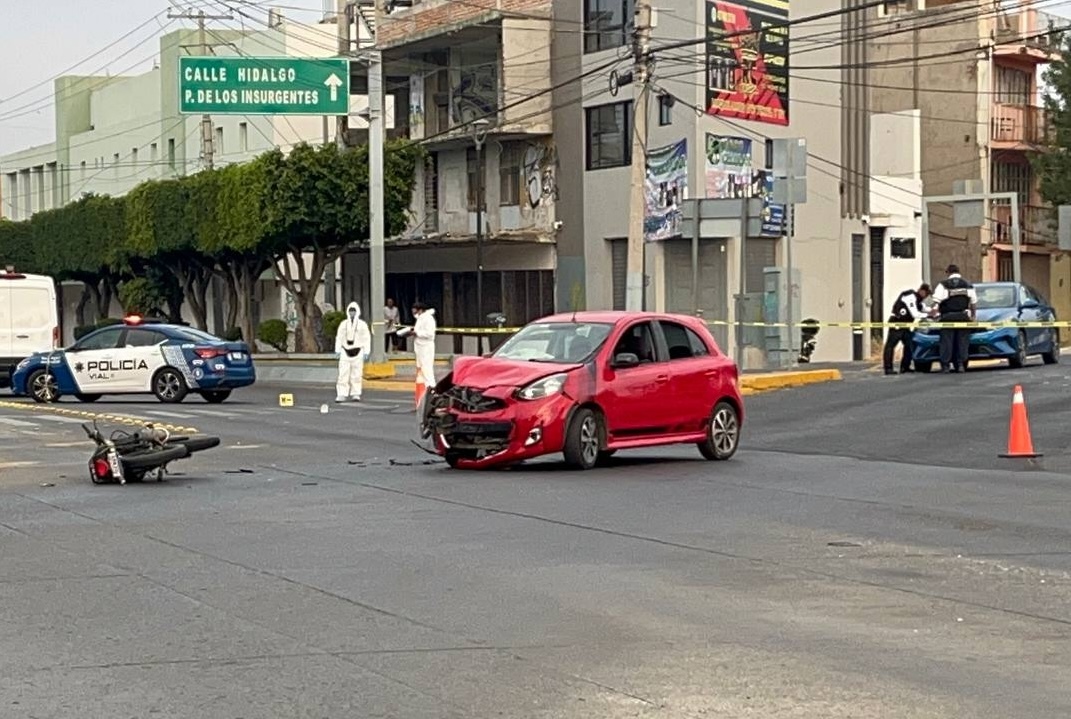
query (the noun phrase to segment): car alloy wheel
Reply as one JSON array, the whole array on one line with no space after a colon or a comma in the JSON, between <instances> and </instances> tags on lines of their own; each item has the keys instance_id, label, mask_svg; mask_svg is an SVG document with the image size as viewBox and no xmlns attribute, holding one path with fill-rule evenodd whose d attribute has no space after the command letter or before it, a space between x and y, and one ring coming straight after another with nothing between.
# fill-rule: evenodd
<instances>
[{"instance_id":1,"label":"car alloy wheel","mask_svg":"<svg viewBox=\"0 0 1071 719\"><path fill-rule=\"evenodd\" d=\"M33 375L30 381L31 389L31 394L34 400L40 403L51 403L58 400L59 394L54 375L44 371L39 371Z\"/></svg>"},{"instance_id":2,"label":"car alloy wheel","mask_svg":"<svg viewBox=\"0 0 1071 719\"><path fill-rule=\"evenodd\" d=\"M718 461L727 460L734 455L738 447L740 432L740 425L737 411L729 402L721 401L715 407L710 419L706 439L698 444L699 451L706 459Z\"/></svg>"},{"instance_id":3,"label":"car alloy wheel","mask_svg":"<svg viewBox=\"0 0 1071 719\"><path fill-rule=\"evenodd\" d=\"M563 453L567 464L577 469L586 470L595 467L599 460L602 447L601 429L598 416L592 408L582 407L577 409L570 421L566 432L565 443Z\"/></svg>"},{"instance_id":4,"label":"car alloy wheel","mask_svg":"<svg viewBox=\"0 0 1071 719\"><path fill-rule=\"evenodd\" d=\"M580 428L580 437L581 453L584 460L585 464L594 464L598 459L600 442L599 437L597 421L593 415L584 418Z\"/></svg>"},{"instance_id":5,"label":"car alloy wheel","mask_svg":"<svg viewBox=\"0 0 1071 719\"><path fill-rule=\"evenodd\" d=\"M166 368L157 373L153 381L153 388L155 396L162 402L169 403L178 403L184 399L188 391L182 376L172 368Z\"/></svg>"}]
</instances>

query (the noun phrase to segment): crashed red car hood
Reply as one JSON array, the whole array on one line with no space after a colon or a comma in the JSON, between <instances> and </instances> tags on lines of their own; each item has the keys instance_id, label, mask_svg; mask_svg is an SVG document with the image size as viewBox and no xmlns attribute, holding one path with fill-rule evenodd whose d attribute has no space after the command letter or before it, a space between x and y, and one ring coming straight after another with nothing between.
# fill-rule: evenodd
<instances>
[{"instance_id":1,"label":"crashed red car hood","mask_svg":"<svg viewBox=\"0 0 1071 719\"><path fill-rule=\"evenodd\" d=\"M567 372L582 366L577 364L563 364L475 357L458 357L455 362L452 372L452 384L479 389L488 389L492 387L512 387L521 388L541 378L562 372Z\"/></svg>"}]
</instances>

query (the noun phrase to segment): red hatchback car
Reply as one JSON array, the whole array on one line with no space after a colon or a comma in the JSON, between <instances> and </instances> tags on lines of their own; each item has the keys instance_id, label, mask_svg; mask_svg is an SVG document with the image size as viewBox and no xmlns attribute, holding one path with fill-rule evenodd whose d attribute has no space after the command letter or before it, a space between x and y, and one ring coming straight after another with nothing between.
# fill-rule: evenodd
<instances>
[{"instance_id":1,"label":"red hatchback car","mask_svg":"<svg viewBox=\"0 0 1071 719\"><path fill-rule=\"evenodd\" d=\"M452 371L425 398L421 419L422 433L453 468L481 468L508 464L562 451L568 465L587 470L619 450L692 442L708 460L727 460L737 451L744 416L736 363L720 351L705 324L694 317L653 313L579 312L555 315L530 323L507 340L491 357L458 357Z\"/></svg>"}]
</instances>

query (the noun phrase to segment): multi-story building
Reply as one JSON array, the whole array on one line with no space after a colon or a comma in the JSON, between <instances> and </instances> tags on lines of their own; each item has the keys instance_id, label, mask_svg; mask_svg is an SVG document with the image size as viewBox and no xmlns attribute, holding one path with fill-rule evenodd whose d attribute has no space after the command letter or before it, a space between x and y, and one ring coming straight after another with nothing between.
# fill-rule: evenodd
<instances>
[{"instance_id":1,"label":"multi-story building","mask_svg":"<svg viewBox=\"0 0 1071 719\"><path fill-rule=\"evenodd\" d=\"M1038 89L1043 67L1058 57L1058 27L1067 23L1037 10L1036 0L996 3L980 0L902 0L888 3L868 18L868 32L874 37L863 52L871 109L876 112L914 111L918 116L920 147L918 170L924 196L953 195L958 181L972 181L978 192L1015 193L1018 197L1023 280L1050 298L1061 316L1071 315L1071 260L1057 249L1054 214L1040 199L1038 179L1030 160L1032 154L1047 150L1048 128ZM946 266L953 262L974 280L1011 280L1013 273L1010 203L994 200L987 202L985 226L978 228L956 227L950 205L932 205L929 214L931 264L926 277L940 281ZM886 309L901 286L885 288ZM884 190L871 182L871 197ZM874 272L883 270L875 258Z\"/></svg>"},{"instance_id":2,"label":"multi-story building","mask_svg":"<svg viewBox=\"0 0 1071 719\"><path fill-rule=\"evenodd\" d=\"M488 313L504 312L510 324L523 323L555 309L554 285L558 156L554 149L550 86L552 29L550 0L468 0L459 3L436 0L375 4L368 0L356 3L356 17L367 29L374 29L376 41L383 54L386 90L397 106L409 111L396 113L394 134L424 142L428 159L417 171L410 229L400 237L390 238L386 250L387 294L404 308L417 298L437 307L440 326L486 326ZM368 253L355 251L344 258L345 295L368 298ZM482 249L483 308L477 308L477 256ZM535 94L536 99L514 104Z\"/></svg>"},{"instance_id":3,"label":"multi-story building","mask_svg":"<svg viewBox=\"0 0 1071 719\"><path fill-rule=\"evenodd\" d=\"M479 321L474 306L476 208L480 185L486 188L485 312L503 310L513 325L554 308L623 308L629 211L633 87L611 84L630 70L633 0L465 0L415 0L376 14L376 40L385 53L389 86L408 84L408 133L425 141L431 156L420 174L411 231L387 245L388 291L404 300L416 294L441 306L448 323ZM790 30L743 35L763 22L783 22L789 18L786 0L750 0L727 12L720 2L659 2L652 47L694 39L658 56L649 111L645 304L649 309L697 313L717 323L723 345L732 351L737 340L724 323L768 317L770 268L785 268L787 213L768 199L772 139L804 137L809 142L808 199L794 209L794 318L812 317L825 321L863 320L871 303L865 246L865 201L852 205L848 196L860 197L868 136L858 136L859 146L843 144L842 48L840 24L795 22ZM699 238L699 286L693 289L691 240L680 233L680 201L689 198L727 199L754 194L766 196L763 228L742 244L735 230ZM863 358L871 349L848 329L824 329L817 360ZM762 366L771 359L769 338L758 330L746 333L748 367ZM793 71L792 38L824 35L830 41L805 45L806 77ZM478 157L469 119L487 114L493 121ZM824 0L799 9L804 15L839 9L841 0ZM349 276L364 277L365 259L356 257ZM708 43L708 38L727 32L742 42ZM746 277L739 271L741 245L747 246Z\"/></svg>"}]
</instances>

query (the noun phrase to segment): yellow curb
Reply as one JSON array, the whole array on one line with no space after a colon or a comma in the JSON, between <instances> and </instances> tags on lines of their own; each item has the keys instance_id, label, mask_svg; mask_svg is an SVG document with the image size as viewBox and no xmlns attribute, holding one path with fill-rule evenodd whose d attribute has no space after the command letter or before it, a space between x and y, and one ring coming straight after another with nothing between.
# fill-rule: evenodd
<instances>
[{"instance_id":1,"label":"yellow curb","mask_svg":"<svg viewBox=\"0 0 1071 719\"><path fill-rule=\"evenodd\" d=\"M821 369L817 370L793 371L754 375L742 375L740 379L740 386L742 390L749 390L753 392L759 392L842 380L841 371L834 369Z\"/></svg>"},{"instance_id":2,"label":"yellow curb","mask_svg":"<svg viewBox=\"0 0 1071 719\"><path fill-rule=\"evenodd\" d=\"M389 362L381 363L365 363L364 368L364 376L365 380L381 380L393 378L395 375L395 367Z\"/></svg>"},{"instance_id":3,"label":"yellow curb","mask_svg":"<svg viewBox=\"0 0 1071 719\"><path fill-rule=\"evenodd\" d=\"M23 411L51 413L57 415L92 420L106 421L121 424L136 426L146 426L150 421L134 417L68 409L52 405L24 402L19 402L0 400L0 408L14 409ZM160 427L172 433L191 434L199 433L198 429L191 427L184 427L156 422L150 422L155 426Z\"/></svg>"}]
</instances>

